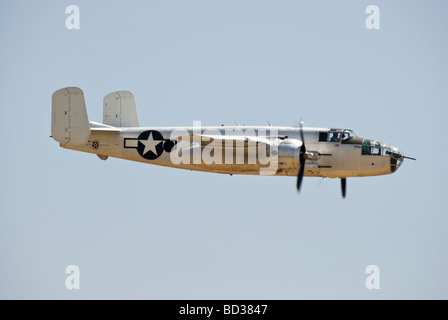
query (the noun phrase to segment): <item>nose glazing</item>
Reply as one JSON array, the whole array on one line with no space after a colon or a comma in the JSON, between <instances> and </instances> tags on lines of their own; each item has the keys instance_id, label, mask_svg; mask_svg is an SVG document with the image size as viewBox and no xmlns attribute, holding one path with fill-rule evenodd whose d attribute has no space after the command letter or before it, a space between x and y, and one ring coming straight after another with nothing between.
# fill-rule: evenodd
<instances>
[{"instance_id":1,"label":"nose glazing","mask_svg":"<svg viewBox=\"0 0 448 320\"><path fill-rule=\"evenodd\" d=\"M403 152L398 148L393 146L387 145L387 149L386 154L388 154L390 157L390 164L391 172L395 172L400 167L403 162L404 156Z\"/></svg>"}]
</instances>

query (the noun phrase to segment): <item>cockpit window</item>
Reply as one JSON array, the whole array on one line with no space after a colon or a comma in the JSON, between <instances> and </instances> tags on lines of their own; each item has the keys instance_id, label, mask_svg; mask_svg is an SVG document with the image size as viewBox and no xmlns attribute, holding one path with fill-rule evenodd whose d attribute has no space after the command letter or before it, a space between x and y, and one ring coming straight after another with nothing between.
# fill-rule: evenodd
<instances>
[{"instance_id":1,"label":"cockpit window","mask_svg":"<svg viewBox=\"0 0 448 320\"><path fill-rule=\"evenodd\" d=\"M319 142L324 142L328 141L328 132L319 132Z\"/></svg>"},{"instance_id":2,"label":"cockpit window","mask_svg":"<svg viewBox=\"0 0 448 320\"><path fill-rule=\"evenodd\" d=\"M357 136L352 130L344 129L342 133L343 137L343 138L341 139L346 140L357 137Z\"/></svg>"},{"instance_id":3,"label":"cockpit window","mask_svg":"<svg viewBox=\"0 0 448 320\"><path fill-rule=\"evenodd\" d=\"M319 141L322 142L341 142L343 143L347 141L352 138L357 137L357 136L352 130L344 129L330 129L329 131L321 132L319 134Z\"/></svg>"}]
</instances>

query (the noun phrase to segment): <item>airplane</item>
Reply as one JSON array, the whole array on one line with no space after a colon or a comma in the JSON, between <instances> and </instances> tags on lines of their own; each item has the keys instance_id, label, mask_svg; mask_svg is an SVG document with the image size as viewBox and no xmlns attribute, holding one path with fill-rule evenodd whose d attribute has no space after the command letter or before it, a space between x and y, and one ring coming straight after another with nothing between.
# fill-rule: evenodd
<instances>
[{"instance_id":1,"label":"airplane","mask_svg":"<svg viewBox=\"0 0 448 320\"><path fill-rule=\"evenodd\" d=\"M304 127L302 121L298 127L262 126L217 126L202 127L197 123L190 127L140 127L136 107L134 95L129 91L115 91L105 96L103 102L103 123L89 121L83 91L77 87L67 87L55 91L52 96L51 137L63 148L96 154L102 161L111 157L176 168L226 174L266 175L281 176L297 176L296 189L300 194L303 177L340 178L341 184L342 198L346 198L347 178L384 175L396 172L405 159L416 160L403 154L401 150L389 144L357 136L353 130L333 128Z\"/></svg>"}]
</instances>

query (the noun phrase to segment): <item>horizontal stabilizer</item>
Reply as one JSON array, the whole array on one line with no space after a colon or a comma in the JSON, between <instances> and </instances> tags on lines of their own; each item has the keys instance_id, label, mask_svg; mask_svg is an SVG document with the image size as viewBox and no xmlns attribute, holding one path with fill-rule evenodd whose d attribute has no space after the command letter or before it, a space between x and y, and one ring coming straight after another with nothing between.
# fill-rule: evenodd
<instances>
[{"instance_id":1,"label":"horizontal stabilizer","mask_svg":"<svg viewBox=\"0 0 448 320\"><path fill-rule=\"evenodd\" d=\"M86 143L90 136L90 129L83 92L80 88L74 87L68 87L55 91L52 96L52 117L51 134L54 139L64 145L77 145Z\"/></svg>"},{"instance_id":2,"label":"horizontal stabilizer","mask_svg":"<svg viewBox=\"0 0 448 320\"><path fill-rule=\"evenodd\" d=\"M139 123L136 108L135 100L133 94L129 91L117 91L111 93L104 97L103 104L103 123L110 126L119 127L139 127Z\"/></svg>"}]
</instances>

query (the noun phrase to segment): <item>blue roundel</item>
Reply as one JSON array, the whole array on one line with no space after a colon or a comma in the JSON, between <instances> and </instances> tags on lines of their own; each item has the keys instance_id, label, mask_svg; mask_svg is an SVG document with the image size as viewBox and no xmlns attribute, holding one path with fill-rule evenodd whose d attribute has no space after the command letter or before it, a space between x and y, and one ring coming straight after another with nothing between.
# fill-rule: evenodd
<instances>
[{"instance_id":1,"label":"blue roundel","mask_svg":"<svg viewBox=\"0 0 448 320\"><path fill-rule=\"evenodd\" d=\"M153 130L149 130L141 133L138 137L138 143L137 150L140 155L144 158L149 160L153 160L158 158L163 153L164 149L164 144L165 140L160 132Z\"/></svg>"}]
</instances>

